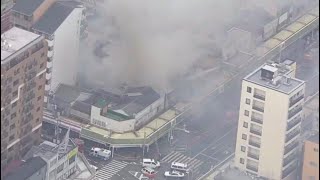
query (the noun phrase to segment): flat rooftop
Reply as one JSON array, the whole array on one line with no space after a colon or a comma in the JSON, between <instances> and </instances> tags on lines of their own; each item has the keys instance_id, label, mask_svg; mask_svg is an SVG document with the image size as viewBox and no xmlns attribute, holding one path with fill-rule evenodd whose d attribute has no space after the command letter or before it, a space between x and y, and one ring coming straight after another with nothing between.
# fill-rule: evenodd
<instances>
[{"instance_id":1,"label":"flat rooftop","mask_svg":"<svg viewBox=\"0 0 320 180\"><path fill-rule=\"evenodd\" d=\"M244 78L244 80L266 88L281 92L287 94L289 94L297 88L304 84L305 82L301 80L297 79L293 77L288 77L288 75L292 70L286 67L280 67L279 64L264 64L248 75ZM266 79L262 77L262 71L265 70L272 72L278 72L278 75L272 79L279 81L278 82L277 84L273 84L271 80ZM286 82L286 78L287 78L291 79L289 83ZM292 61L287 60L286 63L291 63ZM289 65L291 64L286 64Z\"/></svg>"},{"instance_id":2,"label":"flat rooftop","mask_svg":"<svg viewBox=\"0 0 320 180\"><path fill-rule=\"evenodd\" d=\"M5 60L10 56L29 44L41 37L41 36L31 32L15 27L14 27L9 30L1 34L1 64L5 63Z\"/></svg>"},{"instance_id":3,"label":"flat rooftop","mask_svg":"<svg viewBox=\"0 0 320 180\"><path fill-rule=\"evenodd\" d=\"M227 169L227 170L220 174L215 177L214 176L214 180L252 180L253 178L249 175L245 173L235 169Z\"/></svg>"}]
</instances>

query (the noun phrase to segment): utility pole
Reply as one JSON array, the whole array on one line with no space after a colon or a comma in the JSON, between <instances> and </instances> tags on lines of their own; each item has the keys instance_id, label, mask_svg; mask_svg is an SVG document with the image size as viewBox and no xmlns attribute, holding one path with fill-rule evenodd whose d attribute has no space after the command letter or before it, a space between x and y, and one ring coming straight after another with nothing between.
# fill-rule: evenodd
<instances>
[{"instance_id":1,"label":"utility pole","mask_svg":"<svg viewBox=\"0 0 320 180\"><path fill-rule=\"evenodd\" d=\"M146 132L144 130L144 134L143 145L143 159L145 155L145 142L146 136Z\"/></svg>"}]
</instances>

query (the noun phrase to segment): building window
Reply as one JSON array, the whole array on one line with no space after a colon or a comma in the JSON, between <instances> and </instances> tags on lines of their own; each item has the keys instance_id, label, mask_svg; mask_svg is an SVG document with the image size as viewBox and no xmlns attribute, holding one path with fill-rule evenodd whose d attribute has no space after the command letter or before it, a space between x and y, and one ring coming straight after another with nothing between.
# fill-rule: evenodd
<instances>
[{"instance_id":1,"label":"building window","mask_svg":"<svg viewBox=\"0 0 320 180\"><path fill-rule=\"evenodd\" d=\"M241 151L244 152L246 151L246 147L245 146L241 146Z\"/></svg>"},{"instance_id":2,"label":"building window","mask_svg":"<svg viewBox=\"0 0 320 180\"><path fill-rule=\"evenodd\" d=\"M40 111L40 107L38 107L36 111L39 112Z\"/></svg>"},{"instance_id":3,"label":"building window","mask_svg":"<svg viewBox=\"0 0 320 180\"><path fill-rule=\"evenodd\" d=\"M36 120L37 124L40 120L38 117Z\"/></svg>"},{"instance_id":4,"label":"building window","mask_svg":"<svg viewBox=\"0 0 320 180\"><path fill-rule=\"evenodd\" d=\"M13 130L15 128L15 124L13 124L10 126L10 130Z\"/></svg>"},{"instance_id":5,"label":"building window","mask_svg":"<svg viewBox=\"0 0 320 180\"><path fill-rule=\"evenodd\" d=\"M44 57L44 52L42 52L41 55L41 57Z\"/></svg>"},{"instance_id":6,"label":"building window","mask_svg":"<svg viewBox=\"0 0 320 180\"><path fill-rule=\"evenodd\" d=\"M12 115L11 113L11 119L14 119L16 117L16 113L15 111Z\"/></svg>"},{"instance_id":7,"label":"building window","mask_svg":"<svg viewBox=\"0 0 320 180\"><path fill-rule=\"evenodd\" d=\"M13 150L13 146L12 145L9 149L8 147L8 152L11 152Z\"/></svg>"},{"instance_id":8,"label":"building window","mask_svg":"<svg viewBox=\"0 0 320 180\"><path fill-rule=\"evenodd\" d=\"M252 88L251 87L247 87L247 92L250 93L252 92Z\"/></svg>"},{"instance_id":9,"label":"building window","mask_svg":"<svg viewBox=\"0 0 320 180\"><path fill-rule=\"evenodd\" d=\"M37 101L40 101L42 96L38 96Z\"/></svg>"},{"instance_id":10,"label":"building window","mask_svg":"<svg viewBox=\"0 0 320 180\"><path fill-rule=\"evenodd\" d=\"M17 105L17 101L12 104L12 108L16 107Z\"/></svg>"},{"instance_id":11,"label":"building window","mask_svg":"<svg viewBox=\"0 0 320 180\"><path fill-rule=\"evenodd\" d=\"M310 166L314 167L318 167L317 163L312 161L308 164L310 164Z\"/></svg>"},{"instance_id":12,"label":"building window","mask_svg":"<svg viewBox=\"0 0 320 180\"><path fill-rule=\"evenodd\" d=\"M41 75L40 73L39 79L42 79L44 77L44 73L42 73Z\"/></svg>"},{"instance_id":13,"label":"building window","mask_svg":"<svg viewBox=\"0 0 320 180\"><path fill-rule=\"evenodd\" d=\"M12 95L14 97L16 97L18 94L18 90L17 90L13 92Z\"/></svg>"},{"instance_id":14,"label":"building window","mask_svg":"<svg viewBox=\"0 0 320 180\"><path fill-rule=\"evenodd\" d=\"M9 137L9 141L15 140L14 139L14 135L12 135Z\"/></svg>"},{"instance_id":15,"label":"building window","mask_svg":"<svg viewBox=\"0 0 320 180\"><path fill-rule=\"evenodd\" d=\"M243 164L244 164L244 159L242 158L240 158L240 163Z\"/></svg>"},{"instance_id":16,"label":"building window","mask_svg":"<svg viewBox=\"0 0 320 180\"><path fill-rule=\"evenodd\" d=\"M246 134L242 134L242 138L243 140L247 140L247 135Z\"/></svg>"},{"instance_id":17,"label":"building window","mask_svg":"<svg viewBox=\"0 0 320 180\"><path fill-rule=\"evenodd\" d=\"M13 86L14 86L18 85L19 81L19 79L18 79L13 82Z\"/></svg>"},{"instance_id":18,"label":"building window","mask_svg":"<svg viewBox=\"0 0 320 180\"><path fill-rule=\"evenodd\" d=\"M40 69L42 69L44 67L44 63L41 63L40 65Z\"/></svg>"},{"instance_id":19,"label":"building window","mask_svg":"<svg viewBox=\"0 0 320 180\"><path fill-rule=\"evenodd\" d=\"M248 128L248 123L247 122L243 122L243 126L244 128Z\"/></svg>"},{"instance_id":20,"label":"building window","mask_svg":"<svg viewBox=\"0 0 320 180\"><path fill-rule=\"evenodd\" d=\"M319 152L319 149L318 148L314 148L314 150L315 152Z\"/></svg>"},{"instance_id":21,"label":"building window","mask_svg":"<svg viewBox=\"0 0 320 180\"><path fill-rule=\"evenodd\" d=\"M61 172L64 168L64 163L62 163L59 167L58 165L57 172L57 173Z\"/></svg>"},{"instance_id":22,"label":"building window","mask_svg":"<svg viewBox=\"0 0 320 180\"><path fill-rule=\"evenodd\" d=\"M309 175L308 180L315 180L315 176L310 176Z\"/></svg>"},{"instance_id":23,"label":"building window","mask_svg":"<svg viewBox=\"0 0 320 180\"><path fill-rule=\"evenodd\" d=\"M246 98L246 104L250 105L250 99Z\"/></svg>"},{"instance_id":24,"label":"building window","mask_svg":"<svg viewBox=\"0 0 320 180\"><path fill-rule=\"evenodd\" d=\"M245 110L244 114L245 116L249 116L249 111L247 110Z\"/></svg>"},{"instance_id":25,"label":"building window","mask_svg":"<svg viewBox=\"0 0 320 180\"><path fill-rule=\"evenodd\" d=\"M75 161L76 155L77 154L73 155L73 156L69 158L69 165L73 163Z\"/></svg>"}]
</instances>

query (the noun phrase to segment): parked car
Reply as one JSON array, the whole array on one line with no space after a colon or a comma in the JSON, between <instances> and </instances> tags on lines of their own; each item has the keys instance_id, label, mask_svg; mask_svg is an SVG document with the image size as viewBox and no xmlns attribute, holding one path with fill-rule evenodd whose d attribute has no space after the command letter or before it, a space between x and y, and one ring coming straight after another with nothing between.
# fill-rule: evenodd
<instances>
[{"instance_id":1,"label":"parked car","mask_svg":"<svg viewBox=\"0 0 320 180\"><path fill-rule=\"evenodd\" d=\"M144 167L148 167L153 169L156 168L160 167L160 162L153 159L143 159L142 166Z\"/></svg>"},{"instance_id":2,"label":"parked car","mask_svg":"<svg viewBox=\"0 0 320 180\"><path fill-rule=\"evenodd\" d=\"M106 149L99 148L93 147L90 152L89 155L96 157L98 157L104 160L108 160L111 156L111 151Z\"/></svg>"},{"instance_id":3,"label":"parked car","mask_svg":"<svg viewBox=\"0 0 320 180\"><path fill-rule=\"evenodd\" d=\"M141 171L143 174L149 178L154 178L156 174L155 170L151 169L153 168L144 167Z\"/></svg>"},{"instance_id":4,"label":"parked car","mask_svg":"<svg viewBox=\"0 0 320 180\"><path fill-rule=\"evenodd\" d=\"M188 172L188 168L187 164L176 162L172 162L171 164L171 168L172 170L176 170L184 172Z\"/></svg>"},{"instance_id":5,"label":"parked car","mask_svg":"<svg viewBox=\"0 0 320 180\"><path fill-rule=\"evenodd\" d=\"M165 177L171 177L182 178L186 175L184 173L174 170L172 171L166 171L164 174Z\"/></svg>"}]
</instances>

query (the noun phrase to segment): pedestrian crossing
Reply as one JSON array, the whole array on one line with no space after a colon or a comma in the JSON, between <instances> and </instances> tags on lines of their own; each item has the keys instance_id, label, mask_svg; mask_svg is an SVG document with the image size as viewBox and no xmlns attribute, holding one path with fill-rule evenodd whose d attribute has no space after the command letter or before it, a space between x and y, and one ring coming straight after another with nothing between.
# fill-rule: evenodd
<instances>
[{"instance_id":1,"label":"pedestrian crossing","mask_svg":"<svg viewBox=\"0 0 320 180\"><path fill-rule=\"evenodd\" d=\"M116 160L112 160L112 161L99 170L97 172L94 179L92 180L109 180L122 169L126 167L129 164L126 162L121 162Z\"/></svg>"},{"instance_id":2,"label":"pedestrian crossing","mask_svg":"<svg viewBox=\"0 0 320 180\"><path fill-rule=\"evenodd\" d=\"M161 161L164 162L171 164L173 162L177 162L187 164L189 169L191 170L195 170L196 169L204 163L202 161L195 158L192 158L181 153L181 152L174 151L170 153L163 158L162 159Z\"/></svg>"}]
</instances>

